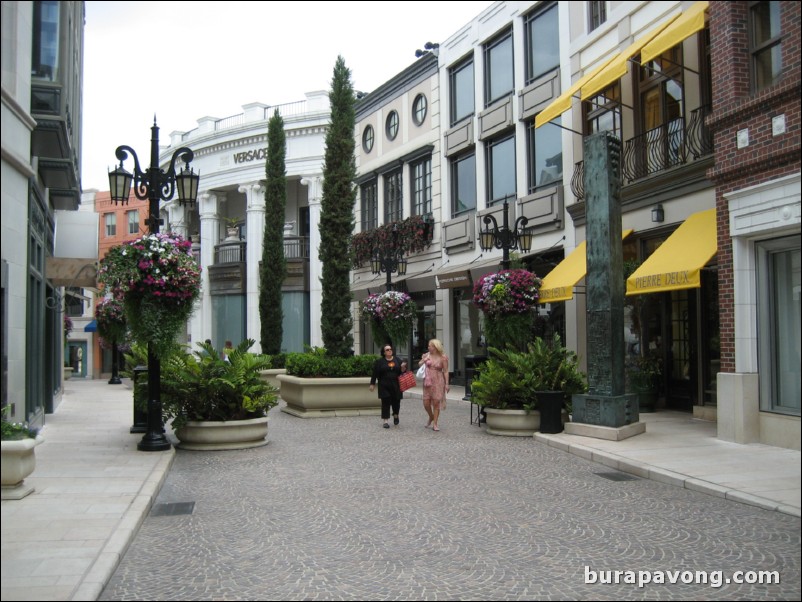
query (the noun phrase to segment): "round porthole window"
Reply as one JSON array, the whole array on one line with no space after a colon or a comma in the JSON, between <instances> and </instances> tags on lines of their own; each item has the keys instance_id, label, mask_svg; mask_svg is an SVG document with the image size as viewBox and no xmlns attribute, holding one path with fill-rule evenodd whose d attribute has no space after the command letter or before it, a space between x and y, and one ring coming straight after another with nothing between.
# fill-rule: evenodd
<instances>
[{"instance_id":1,"label":"round porthole window","mask_svg":"<svg viewBox=\"0 0 802 602\"><path fill-rule=\"evenodd\" d=\"M427 114L428 104L426 97L422 94L418 94L414 100L413 105L412 114L414 123L419 126L423 124Z\"/></svg>"},{"instance_id":2,"label":"round porthole window","mask_svg":"<svg viewBox=\"0 0 802 602\"><path fill-rule=\"evenodd\" d=\"M397 111L393 110L388 116L386 122L386 133L389 140L394 140L398 134L399 122L399 117Z\"/></svg>"},{"instance_id":3,"label":"round porthole window","mask_svg":"<svg viewBox=\"0 0 802 602\"><path fill-rule=\"evenodd\" d=\"M374 142L374 131L372 126L368 124L365 128L363 132L362 142L365 153L370 153L372 150Z\"/></svg>"}]
</instances>

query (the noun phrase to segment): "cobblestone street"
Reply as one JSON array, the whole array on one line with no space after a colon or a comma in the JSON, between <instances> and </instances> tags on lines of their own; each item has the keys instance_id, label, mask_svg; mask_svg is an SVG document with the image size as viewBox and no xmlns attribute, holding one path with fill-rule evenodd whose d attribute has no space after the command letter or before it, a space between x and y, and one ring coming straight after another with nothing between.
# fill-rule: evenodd
<instances>
[{"instance_id":1,"label":"cobblestone street","mask_svg":"<svg viewBox=\"0 0 802 602\"><path fill-rule=\"evenodd\" d=\"M457 599L531 600L536 599L661 599L668 600L731 599L798 600L800 596L800 522L799 518L624 474L525 438L494 437L469 424L468 404L450 403L438 433L425 429L425 415L418 400L402 401L401 425L385 431L378 417L303 420L272 410L268 446L250 450L222 452L177 452L175 463L151 512L102 595L102 600ZM611 585L585 584L585 571L720 571L724 584ZM735 571L779 571L780 585L726 584ZM169 503L194 502L192 514L154 516Z\"/></svg>"}]
</instances>

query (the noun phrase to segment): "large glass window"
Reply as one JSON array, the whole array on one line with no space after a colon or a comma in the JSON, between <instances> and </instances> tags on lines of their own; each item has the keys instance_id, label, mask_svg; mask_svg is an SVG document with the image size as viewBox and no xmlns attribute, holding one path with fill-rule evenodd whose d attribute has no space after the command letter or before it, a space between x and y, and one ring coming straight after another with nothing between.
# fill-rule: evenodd
<instances>
[{"instance_id":1,"label":"large glass window","mask_svg":"<svg viewBox=\"0 0 802 602\"><path fill-rule=\"evenodd\" d=\"M451 70L449 79L450 81L450 100L451 126L474 113L474 69L473 60L469 59Z\"/></svg>"},{"instance_id":2,"label":"large glass window","mask_svg":"<svg viewBox=\"0 0 802 602\"><path fill-rule=\"evenodd\" d=\"M535 128L533 120L527 129L527 169L528 193L532 193L539 187L561 182L563 175L561 140L561 129L556 127L547 127Z\"/></svg>"},{"instance_id":3,"label":"large glass window","mask_svg":"<svg viewBox=\"0 0 802 602\"><path fill-rule=\"evenodd\" d=\"M525 55L526 85L543 75L559 67L559 32L557 4L552 4L548 9L529 14L525 19Z\"/></svg>"},{"instance_id":4,"label":"large glass window","mask_svg":"<svg viewBox=\"0 0 802 602\"><path fill-rule=\"evenodd\" d=\"M432 192L431 169L431 157L427 157L416 162L411 165L412 203L412 215L425 215L432 212Z\"/></svg>"},{"instance_id":5,"label":"large glass window","mask_svg":"<svg viewBox=\"0 0 802 602\"><path fill-rule=\"evenodd\" d=\"M512 31L508 31L485 46L485 106L489 105L495 101L508 95L514 89L513 62L513 42Z\"/></svg>"},{"instance_id":6,"label":"large glass window","mask_svg":"<svg viewBox=\"0 0 802 602\"><path fill-rule=\"evenodd\" d=\"M463 155L453 160L451 166L452 190L452 218L476 209L476 177L475 154L472 152L466 155Z\"/></svg>"},{"instance_id":7,"label":"large glass window","mask_svg":"<svg viewBox=\"0 0 802 602\"><path fill-rule=\"evenodd\" d=\"M766 242L758 245L758 270L759 354L761 401L761 409L800 416L800 406L802 375L799 370L802 359L800 336L802 331L800 298L802 260L800 250L800 238L796 236Z\"/></svg>"},{"instance_id":8,"label":"large glass window","mask_svg":"<svg viewBox=\"0 0 802 602\"><path fill-rule=\"evenodd\" d=\"M104 218L105 224L105 233L107 237L111 237L116 235L116 213L106 213Z\"/></svg>"},{"instance_id":9,"label":"large glass window","mask_svg":"<svg viewBox=\"0 0 802 602\"><path fill-rule=\"evenodd\" d=\"M32 3L34 11L33 22L32 58L31 71L32 77L49 81L54 81L58 79L59 44L59 1L37 1Z\"/></svg>"},{"instance_id":10,"label":"large glass window","mask_svg":"<svg viewBox=\"0 0 802 602\"><path fill-rule=\"evenodd\" d=\"M486 155L487 165L488 206L502 202L507 196L516 194L515 169L515 139L514 134L500 139L488 142Z\"/></svg>"},{"instance_id":11,"label":"large glass window","mask_svg":"<svg viewBox=\"0 0 802 602\"><path fill-rule=\"evenodd\" d=\"M362 185L360 190L361 208L361 231L364 232L374 229L378 226L378 213L377 190L377 184L375 179Z\"/></svg>"},{"instance_id":12,"label":"large glass window","mask_svg":"<svg viewBox=\"0 0 802 602\"><path fill-rule=\"evenodd\" d=\"M402 170L399 169L384 175L384 216L386 224L391 222L400 221L403 217L403 195Z\"/></svg>"},{"instance_id":13,"label":"large glass window","mask_svg":"<svg viewBox=\"0 0 802 602\"><path fill-rule=\"evenodd\" d=\"M780 14L781 3L777 1L761 1L752 3L749 14L750 22L750 49L752 56L753 86L756 92L777 82L782 70L781 42L782 40Z\"/></svg>"},{"instance_id":14,"label":"large glass window","mask_svg":"<svg viewBox=\"0 0 802 602\"><path fill-rule=\"evenodd\" d=\"M684 108L684 95L682 75L682 46L678 45L640 68L640 121L641 135L636 139L638 172L639 177L661 171L684 162L685 143Z\"/></svg>"}]
</instances>

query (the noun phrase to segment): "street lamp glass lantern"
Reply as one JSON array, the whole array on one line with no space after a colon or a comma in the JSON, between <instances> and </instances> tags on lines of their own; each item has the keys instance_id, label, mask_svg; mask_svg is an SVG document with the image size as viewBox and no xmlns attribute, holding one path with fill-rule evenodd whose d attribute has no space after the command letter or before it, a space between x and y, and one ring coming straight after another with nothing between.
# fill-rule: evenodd
<instances>
[{"instance_id":1,"label":"street lamp glass lantern","mask_svg":"<svg viewBox=\"0 0 802 602\"><path fill-rule=\"evenodd\" d=\"M193 206L197 198L200 175L194 173L193 169L186 165L175 177L176 185L178 196L178 201L180 205L188 205Z\"/></svg>"},{"instance_id":2,"label":"street lamp glass lantern","mask_svg":"<svg viewBox=\"0 0 802 602\"><path fill-rule=\"evenodd\" d=\"M495 241L495 232L490 229L489 224L485 229L480 232L480 246L482 251L489 251L493 248Z\"/></svg>"},{"instance_id":3,"label":"street lamp glass lantern","mask_svg":"<svg viewBox=\"0 0 802 602\"><path fill-rule=\"evenodd\" d=\"M522 229L518 234L518 245L521 252L526 253L531 249L532 245L533 236L530 230L526 229Z\"/></svg>"},{"instance_id":4,"label":"street lamp glass lantern","mask_svg":"<svg viewBox=\"0 0 802 602\"><path fill-rule=\"evenodd\" d=\"M407 271L408 262L406 258L400 255L397 261L397 274L400 276L404 276Z\"/></svg>"},{"instance_id":5,"label":"street lamp glass lantern","mask_svg":"<svg viewBox=\"0 0 802 602\"><path fill-rule=\"evenodd\" d=\"M377 252L371 259L371 269L373 274L380 274L382 270L382 262L380 257Z\"/></svg>"},{"instance_id":6,"label":"street lamp glass lantern","mask_svg":"<svg viewBox=\"0 0 802 602\"><path fill-rule=\"evenodd\" d=\"M121 163L114 171L108 172L111 198L115 204L120 203L124 205L128 204L133 176L133 175L124 169Z\"/></svg>"}]
</instances>

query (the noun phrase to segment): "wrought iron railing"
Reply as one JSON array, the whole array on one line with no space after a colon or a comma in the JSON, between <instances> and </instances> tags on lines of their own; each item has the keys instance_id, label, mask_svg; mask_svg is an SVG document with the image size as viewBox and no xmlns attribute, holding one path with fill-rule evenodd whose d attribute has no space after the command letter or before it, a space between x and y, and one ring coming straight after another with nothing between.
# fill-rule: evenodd
<instances>
[{"instance_id":1,"label":"wrought iron railing","mask_svg":"<svg viewBox=\"0 0 802 602\"><path fill-rule=\"evenodd\" d=\"M214 253L214 264L246 262L246 242L242 241L225 241L215 246Z\"/></svg>"},{"instance_id":2,"label":"wrought iron railing","mask_svg":"<svg viewBox=\"0 0 802 602\"><path fill-rule=\"evenodd\" d=\"M709 128L705 125L705 119L711 112L711 105L705 105L691 112L687 130L687 137L688 145L691 155L694 160L712 154L714 146L712 133Z\"/></svg>"},{"instance_id":3,"label":"wrought iron railing","mask_svg":"<svg viewBox=\"0 0 802 602\"><path fill-rule=\"evenodd\" d=\"M309 238L307 237L290 236L284 238L284 255L286 260L309 259Z\"/></svg>"},{"instance_id":4,"label":"wrought iron railing","mask_svg":"<svg viewBox=\"0 0 802 602\"><path fill-rule=\"evenodd\" d=\"M623 182L630 183L673 167L695 161L712 154L714 149L712 133L705 124L705 119L710 113L711 109L708 104L692 111L686 127L684 119L677 119L643 134L625 141L622 174ZM575 164L570 186L576 199L581 200L585 198L584 181L584 160Z\"/></svg>"}]
</instances>

